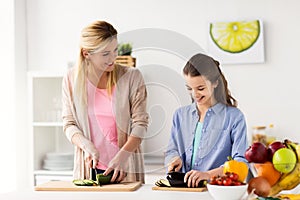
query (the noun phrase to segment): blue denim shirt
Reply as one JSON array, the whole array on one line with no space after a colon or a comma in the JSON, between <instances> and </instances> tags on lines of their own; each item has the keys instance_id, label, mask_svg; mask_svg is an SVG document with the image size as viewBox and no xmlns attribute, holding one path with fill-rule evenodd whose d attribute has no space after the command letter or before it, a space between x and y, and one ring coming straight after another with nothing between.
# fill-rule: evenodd
<instances>
[{"instance_id":1,"label":"blue denim shirt","mask_svg":"<svg viewBox=\"0 0 300 200\"><path fill-rule=\"evenodd\" d=\"M198 149L194 166L191 166L191 162L193 149L193 141L195 132L195 128L199 119L196 103L179 108L174 112L173 121L170 138L166 153L165 164L167 165L174 157L178 156L183 160L182 172L187 172L193 169L201 171L205 171L220 167L222 165L227 161L227 157L230 156L235 160L247 162L244 156L245 151L248 147L246 122L243 113L238 108L229 106L219 103L208 109L205 116L203 124L201 140Z\"/></svg>"}]
</instances>

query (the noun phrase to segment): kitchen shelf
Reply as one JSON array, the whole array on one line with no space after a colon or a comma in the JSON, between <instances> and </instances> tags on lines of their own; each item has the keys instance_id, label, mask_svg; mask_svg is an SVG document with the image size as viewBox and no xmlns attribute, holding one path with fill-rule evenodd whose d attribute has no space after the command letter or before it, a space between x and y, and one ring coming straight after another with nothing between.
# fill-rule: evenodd
<instances>
[{"instance_id":1,"label":"kitchen shelf","mask_svg":"<svg viewBox=\"0 0 300 200\"><path fill-rule=\"evenodd\" d=\"M73 175L73 171L71 170L64 170L66 171L62 170L35 170L34 173L34 175L58 175L71 176Z\"/></svg>"},{"instance_id":2,"label":"kitchen shelf","mask_svg":"<svg viewBox=\"0 0 300 200\"><path fill-rule=\"evenodd\" d=\"M51 127L62 127L63 125L63 123L61 122L33 122L33 124L31 125L38 127L38 126L43 127L48 127L46 126Z\"/></svg>"},{"instance_id":3,"label":"kitchen shelf","mask_svg":"<svg viewBox=\"0 0 300 200\"><path fill-rule=\"evenodd\" d=\"M28 72L28 83L30 116L29 116L31 148L31 171L33 179L33 185L39 184L46 181L55 180L68 180L72 178L72 170L47 170L43 168L47 153L73 153L73 146L67 139L63 132L61 114L62 83L63 77L63 72L54 73L56 72Z\"/></svg>"}]
</instances>

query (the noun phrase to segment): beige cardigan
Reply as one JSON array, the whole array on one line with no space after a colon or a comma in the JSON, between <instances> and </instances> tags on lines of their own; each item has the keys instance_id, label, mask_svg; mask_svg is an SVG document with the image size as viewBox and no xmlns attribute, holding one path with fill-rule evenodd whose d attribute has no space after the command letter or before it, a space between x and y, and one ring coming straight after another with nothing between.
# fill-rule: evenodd
<instances>
[{"instance_id":1,"label":"beige cardigan","mask_svg":"<svg viewBox=\"0 0 300 200\"><path fill-rule=\"evenodd\" d=\"M120 149L126 142L129 134L143 139L146 133L148 122L148 114L146 111L146 103L147 93L143 78L139 70L131 67L120 66L120 72L118 75L118 81L116 87L116 99L114 103L115 107L116 115L118 143ZM62 88L62 96L63 108L62 112L63 122L63 130L70 142L73 135L77 133L83 134L86 138L90 138L89 123L88 124L87 108L81 108L75 103L73 93L74 77L75 68L71 68L63 79ZM144 182L144 167L143 156L140 145L135 152L129 158L129 169L125 181L140 181ZM84 152L74 144L74 162L73 179L89 179L89 170L84 161Z\"/></svg>"}]
</instances>

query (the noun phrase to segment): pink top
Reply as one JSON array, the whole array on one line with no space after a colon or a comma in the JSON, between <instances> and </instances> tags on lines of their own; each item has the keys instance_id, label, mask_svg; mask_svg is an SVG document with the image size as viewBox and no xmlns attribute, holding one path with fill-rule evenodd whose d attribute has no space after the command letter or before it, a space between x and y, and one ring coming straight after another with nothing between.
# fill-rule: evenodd
<instances>
[{"instance_id":1,"label":"pink top","mask_svg":"<svg viewBox=\"0 0 300 200\"><path fill-rule=\"evenodd\" d=\"M111 96L109 96L106 89L100 89L96 87L89 81L87 81L88 103L88 113L89 123L91 134L90 132L92 142L94 143L96 148L99 152L99 160L97 168L105 170L108 166L109 163L119 150L118 145L116 122L115 115L113 107L113 101L115 97L114 94L114 87L113 92Z\"/></svg>"}]
</instances>

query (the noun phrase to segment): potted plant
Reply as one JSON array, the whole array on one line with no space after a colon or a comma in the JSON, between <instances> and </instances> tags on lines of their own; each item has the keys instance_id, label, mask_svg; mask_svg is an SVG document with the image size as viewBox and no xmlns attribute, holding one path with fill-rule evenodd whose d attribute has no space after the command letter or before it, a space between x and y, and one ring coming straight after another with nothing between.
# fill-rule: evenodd
<instances>
[{"instance_id":1,"label":"potted plant","mask_svg":"<svg viewBox=\"0 0 300 200\"><path fill-rule=\"evenodd\" d=\"M132 45L129 43L122 43L118 45L118 55L120 56L131 55L132 51Z\"/></svg>"},{"instance_id":2,"label":"potted plant","mask_svg":"<svg viewBox=\"0 0 300 200\"><path fill-rule=\"evenodd\" d=\"M118 56L116 60L116 63L118 63L122 65L128 66L135 67L136 62L136 58L135 58L131 56L132 50L132 44L130 43L120 43L118 46Z\"/></svg>"}]
</instances>

